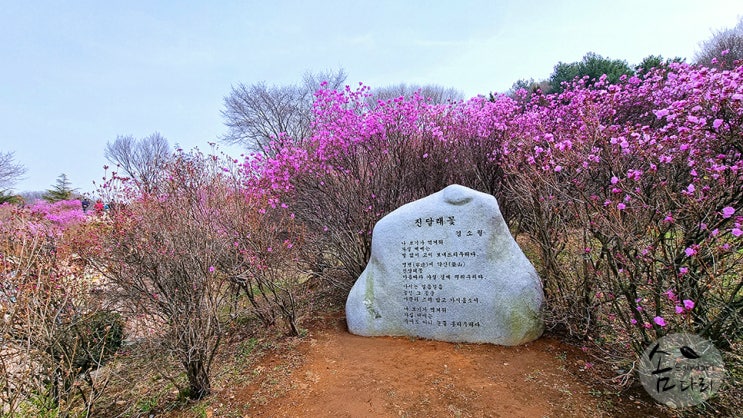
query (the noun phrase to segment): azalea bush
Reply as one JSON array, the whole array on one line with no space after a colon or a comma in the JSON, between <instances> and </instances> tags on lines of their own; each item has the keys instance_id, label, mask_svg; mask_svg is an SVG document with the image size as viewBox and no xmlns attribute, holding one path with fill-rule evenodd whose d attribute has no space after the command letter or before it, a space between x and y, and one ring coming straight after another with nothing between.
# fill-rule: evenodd
<instances>
[{"instance_id":1,"label":"azalea bush","mask_svg":"<svg viewBox=\"0 0 743 418\"><path fill-rule=\"evenodd\" d=\"M77 230L85 221L79 201L61 201L53 204L41 203L28 207L4 204L0 208L0 309L3 316L0 338L0 364L3 378L0 384L3 412L12 415L17 412L33 415L51 412L66 413L83 409L89 414L105 386L105 382L93 378L91 373L105 363L121 344L123 325L119 317L108 311L94 295L95 284L86 273L87 263L76 254Z\"/></svg>"},{"instance_id":2,"label":"azalea bush","mask_svg":"<svg viewBox=\"0 0 743 418\"><path fill-rule=\"evenodd\" d=\"M294 271L299 259L292 256L301 241L288 213L281 213L268 194L250 186L250 177L240 175L233 161L195 151L187 152L180 151L162 165L162 179L146 190L127 186L128 179L114 177L104 182L115 201L122 202L101 229L103 237L86 253L110 282L109 294L122 305L120 309L141 326L136 338L143 342L156 345L180 364L187 380L180 392L195 400L211 393L211 369L229 323L235 316L227 314L241 294L247 296L250 313L267 326L273 326L278 318L283 318L291 333L299 334L297 321L299 289L304 282ZM182 386L177 378L172 376L172 383Z\"/></svg>"},{"instance_id":3,"label":"azalea bush","mask_svg":"<svg viewBox=\"0 0 743 418\"><path fill-rule=\"evenodd\" d=\"M231 186L222 196L220 226L230 237L233 255L229 263L240 268L231 268L230 285L237 290L236 297L244 295L248 301L251 313L267 327L278 325L277 320L281 319L290 335L300 335L299 317L304 309L306 288L310 284L305 261L307 257L304 253L304 229L286 204L281 204L272 189L264 188L263 179L251 173L243 171L244 167L234 165L237 161L232 161L229 168L223 166L224 180Z\"/></svg>"},{"instance_id":4,"label":"azalea bush","mask_svg":"<svg viewBox=\"0 0 743 418\"><path fill-rule=\"evenodd\" d=\"M724 72L675 64L653 72L642 79L633 77L616 86L600 81L589 90L579 81L563 94L535 99L522 116L537 124L521 123L522 131L510 145L508 189L511 198L519 201L535 227L530 231L540 244L544 283L554 312L563 314L564 324L573 331L614 342L618 338L639 352L651 341L672 330L700 333L723 348L740 339L743 303L741 267L741 217L736 215L743 199L743 163L739 129L743 108L738 86L739 72Z\"/></svg>"},{"instance_id":5,"label":"azalea bush","mask_svg":"<svg viewBox=\"0 0 743 418\"><path fill-rule=\"evenodd\" d=\"M304 225L326 267L343 269L342 285L350 286L368 261L373 224L399 206L456 182L497 196L505 218L541 273L547 298L548 323L579 338L591 340L614 355L629 361L651 341L671 331L701 333L723 349L740 340L742 307L741 228L743 207L741 126L743 114L743 69L724 71L675 63L638 76L626 76L613 86L603 78L588 86L588 80L577 80L558 95L523 94L521 101L500 96L436 105L419 96L367 104L367 88L317 92L313 135L299 147L288 138L277 138L277 155L250 160L248 172L257 173L278 204L285 205Z\"/></svg>"},{"instance_id":6,"label":"azalea bush","mask_svg":"<svg viewBox=\"0 0 743 418\"><path fill-rule=\"evenodd\" d=\"M223 189L219 180L218 170L203 156L182 153L164 165L164 180L143 193L133 187L138 194L118 198L128 203L113 214L98 248L89 255L96 260L102 272L111 283L111 292L124 304L122 308L131 318L138 317L144 328L140 337L156 343L181 364L188 380L188 386L181 390L192 398L201 398L210 392L210 368L224 332L224 323L219 314L226 300L229 271L223 271L217 266L229 266L232 242L219 226L219 210Z\"/></svg>"},{"instance_id":7,"label":"azalea bush","mask_svg":"<svg viewBox=\"0 0 743 418\"><path fill-rule=\"evenodd\" d=\"M483 99L470 102L468 107L459 103L435 104L416 94L409 99L397 98L379 102L374 106L369 106L369 87L361 86L354 91L348 87L342 91L321 90L316 94L313 135L297 146L290 138L279 137L272 147L278 151L270 158L253 155L244 164L245 173L257 173L258 182L252 187L270 192L276 204L289 208L303 226L313 249L306 248L314 270L343 290L348 290L365 267L370 255L372 230L375 223L383 216L404 204L436 192L453 183L466 184L484 191L496 193L502 172L487 147L497 139L503 138L505 125L497 122L493 127L492 112L504 107L499 114L511 111L516 107L495 105Z\"/></svg>"}]
</instances>

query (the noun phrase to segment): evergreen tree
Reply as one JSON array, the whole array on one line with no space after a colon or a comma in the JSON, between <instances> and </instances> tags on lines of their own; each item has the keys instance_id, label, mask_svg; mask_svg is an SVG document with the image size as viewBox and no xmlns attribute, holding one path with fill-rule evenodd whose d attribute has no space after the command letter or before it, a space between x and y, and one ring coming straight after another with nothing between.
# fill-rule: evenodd
<instances>
[{"instance_id":1,"label":"evergreen tree","mask_svg":"<svg viewBox=\"0 0 743 418\"><path fill-rule=\"evenodd\" d=\"M679 57L671 58L664 58L660 55L649 55L642 60L639 64L635 66L635 70L636 74L647 74L651 69L655 68L659 68L667 65L674 62L679 63L683 62L685 60Z\"/></svg>"},{"instance_id":2,"label":"evergreen tree","mask_svg":"<svg viewBox=\"0 0 743 418\"><path fill-rule=\"evenodd\" d=\"M10 191L2 190L0 190L0 204L6 203L17 204L24 202L21 196L12 194Z\"/></svg>"},{"instance_id":3,"label":"evergreen tree","mask_svg":"<svg viewBox=\"0 0 743 418\"><path fill-rule=\"evenodd\" d=\"M52 186L52 188L47 190L42 196L42 200L43 199L51 203L64 200L70 200L73 196L76 190L71 187L71 183L65 173L63 173L57 178L56 185Z\"/></svg>"},{"instance_id":4,"label":"evergreen tree","mask_svg":"<svg viewBox=\"0 0 743 418\"><path fill-rule=\"evenodd\" d=\"M550 82L551 92L561 92L563 89L562 82L571 82L577 77L588 76L591 81L595 81L605 74L609 83L614 84L619 82L621 76L634 74L632 70L625 60L612 60L592 52L588 52L580 62L567 63L559 62L555 67L549 81Z\"/></svg>"}]
</instances>

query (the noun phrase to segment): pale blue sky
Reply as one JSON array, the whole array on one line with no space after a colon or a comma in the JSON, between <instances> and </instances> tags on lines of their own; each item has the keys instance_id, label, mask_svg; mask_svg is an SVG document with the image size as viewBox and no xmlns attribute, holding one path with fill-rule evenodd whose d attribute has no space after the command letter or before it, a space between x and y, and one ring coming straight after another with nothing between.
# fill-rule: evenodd
<instances>
[{"instance_id":1,"label":"pale blue sky","mask_svg":"<svg viewBox=\"0 0 743 418\"><path fill-rule=\"evenodd\" d=\"M595 1L454 0L442 1L132 1L68 1L0 0L0 152L12 151L29 172L14 188L17 192L49 189L63 172L82 193L95 190L92 182L103 175L105 144L120 135L146 136L156 131L186 149L197 146L204 151L225 131L221 114L223 98L236 83L289 84L300 80L303 72L342 68L348 73L348 84L362 82L374 88L400 83L441 85L458 89L468 97L506 90L519 78L547 79L556 63L578 61L589 51L635 64L648 54L692 58L700 41L710 38L712 31L733 26L743 14L743 0ZM222 147L228 152L239 156L239 149Z\"/></svg>"}]
</instances>

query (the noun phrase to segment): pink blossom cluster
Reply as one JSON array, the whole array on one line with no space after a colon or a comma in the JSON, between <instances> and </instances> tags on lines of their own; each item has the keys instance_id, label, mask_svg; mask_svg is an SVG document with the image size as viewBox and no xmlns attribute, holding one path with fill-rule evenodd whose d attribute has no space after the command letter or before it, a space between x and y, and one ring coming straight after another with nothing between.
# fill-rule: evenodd
<instances>
[{"instance_id":1,"label":"pink blossom cluster","mask_svg":"<svg viewBox=\"0 0 743 418\"><path fill-rule=\"evenodd\" d=\"M30 208L32 212L39 215L63 229L75 224L82 222L87 218L82 209L80 200L75 199L73 200L66 200L50 203L42 200L34 203Z\"/></svg>"},{"instance_id":2,"label":"pink blossom cluster","mask_svg":"<svg viewBox=\"0 0 743 418\"><path fill-rule=\"evenodd\" d=\"M693 310L694 305L712 303L708 289L724 292L720 284L739 259L743 233L743 148L740 144L743 125L743 66L731 71L674 63L641 75L625 77L616 85L579 79L561 94L520 93L514 98L498 95L489 100L483 97L458 102L433 103L418 94L369 104L370 89L363 85L338 91L317 91L311 137L300 142L286 137L277 138L272 156L250 155L243 164L246 195L265 197L272 207L286 207L319 236L343 237L348 232L359 235L343 245L369 246L372 223L399 205L455 182L494 194L506 219L528 233L548 230L541 248L575 249L575 256L589 264L584 273L593 286L580 291L592 296L598 292L616 295L612 316L641 327L679 325L683 322L669 319L682 312L698 326L732 319L711 314L725 308ZM577 274L572 263L543 273L545 287L567 288L566 301L577 290L551 283L558 278ZM642 312L634 308L637 297L660 301ZM658 298L670 287L676 289L679 300ZM335 207L344 208L336 217L316 215ZM575 236L586 241L578 245L570 245ZM541 264L555 266L548 257ZM586 296L587 308L595 309Z\"/></svg>"}]
</instances>

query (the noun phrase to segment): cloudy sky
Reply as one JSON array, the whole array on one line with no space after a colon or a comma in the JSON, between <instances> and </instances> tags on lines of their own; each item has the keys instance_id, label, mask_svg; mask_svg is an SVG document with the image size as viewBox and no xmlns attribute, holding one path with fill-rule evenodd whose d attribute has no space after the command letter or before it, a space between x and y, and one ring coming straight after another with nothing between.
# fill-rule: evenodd
<instances>
[{"instance_id":1,"label":"cloudy sky","mask_svg":"<svg viewBox=\"0 0 743 418\"><path fill-rule=\"evenodd\" d=\"M711 38L712 31L734 26L743 15L743 0L709 0L603 1L595 0L369 1L165 1L109 0L29 1L0 0L0 152L15 152L15 160L27 168L27 175L13 187L17 192L47 190L63 172L81 192L92 192L103 174L105 144L120 135L146 136L156 131L187 150L197 146L204 151L225 131L221 114L223 99L237 83L291 84L300 80L304 72L343 68L351 85L361 81L373 89L399 83L434 84L459 89L467 97L508 90L515 80L524 78L547 79L556 63L578 61L589 51L634 65L650 54L692 59L701 41ZM222 147L229 153L239 156L238 148Z\"/></svg>"}]
</instances>

